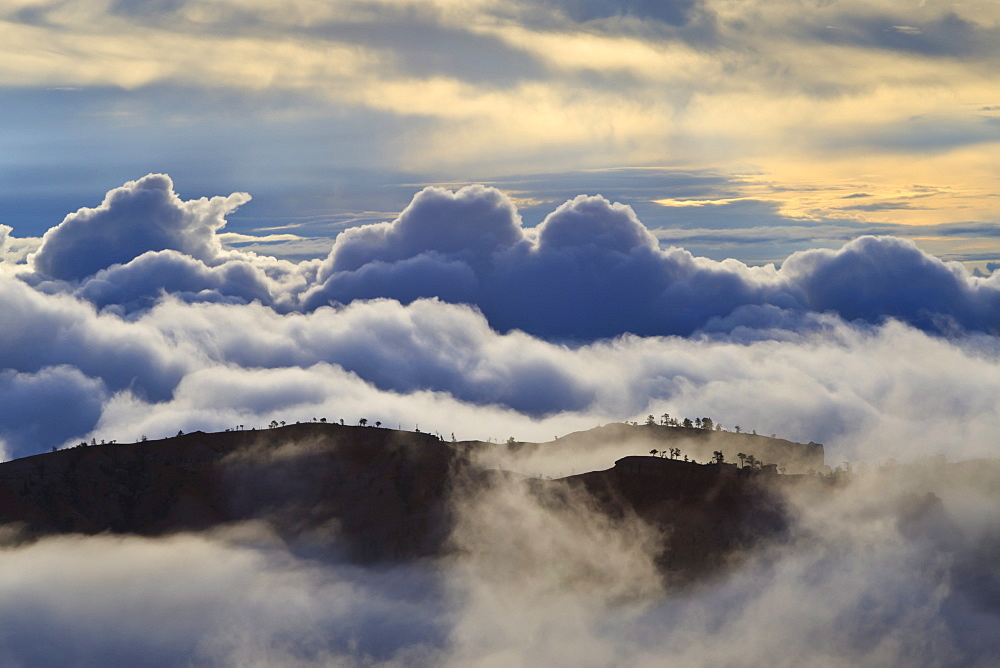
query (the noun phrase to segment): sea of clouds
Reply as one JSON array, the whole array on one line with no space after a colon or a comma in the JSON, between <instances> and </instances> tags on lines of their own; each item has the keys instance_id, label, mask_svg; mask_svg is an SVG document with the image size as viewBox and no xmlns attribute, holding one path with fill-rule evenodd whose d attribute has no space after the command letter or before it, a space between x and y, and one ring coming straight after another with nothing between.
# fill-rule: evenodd
<instances>
[{"instance_id":1,"label":"sea of clouds","mask_svg":"<svg viewBox=\"0 0 1000 668\"><path fill-rule=\"evenodd\" d=\"M662 414L709 416L728 427L826 444L827 462L866 461L872 468L837 496L790 498L796 524L790 542L761 550L728 574L693 590L665 591L655 572L656 543L640 523L612 523L582 506L561 511L538 504L516 486L455 501L462 512L452 540L460 555L448 560L372 570L297 556L260 526L167 538L59 537L0 549L0 660L7 665L207 665L988 665L996 661L1000 584L987 566L997 558L996 482L920 474L922 457L939 453L953 460L995 456L1000 414L1000 272L980 278L894 237L862 237L838 249L795 253L779 267L700 259L679 248L662 249L629 207L582 195L558 207L536 228L524 228L510 198L494 188L423 189L396 220L341 232L327 258L296 263L225 247L218 238L227 214L249 199L245 193L185 202L165 175L150 175L111 191L99 206L73 212L39 239L23 239L0 225L0 442L8 459L94 439L127 441L280 421L358 419L464 438L542 440L602 423ZM915 524L901 521L898 500L929 491L943 500L942 510ZM912 468L875 473L874 464L891 457Z\"/></svg>"},{"instance_id":2,"label":"sea of clouds","mask_svg":"<svg viewBox=\"0 0 1000 668\"><path fill-rule=\"evenodd\" d=\"M793 253L779 268L697 258L680 248L662 249L629 207L582 195L558 207L536 228L524 228L507 195L490 187L424 188L394 221L347 229L336 238L327 258L295 262L225 247L219 238L227 214L250 199L247 194L183 201L166 175L152 174L112 190L100 205L71 213L39 239L22 239L0 225L0 339L0 442L9 458L94 438L123 442L193 430L265 425L272 420L361 419L464 438L543 440L605 422L644 418L645 414L708 415L724 425L827 444L831 462L926 454L926 448L962 458L990 453L1000 422L1000 337L1000 272L982 278L922 252L911 242L891 237L862 237L838 249Z\"/></svg>"}]
</instances>

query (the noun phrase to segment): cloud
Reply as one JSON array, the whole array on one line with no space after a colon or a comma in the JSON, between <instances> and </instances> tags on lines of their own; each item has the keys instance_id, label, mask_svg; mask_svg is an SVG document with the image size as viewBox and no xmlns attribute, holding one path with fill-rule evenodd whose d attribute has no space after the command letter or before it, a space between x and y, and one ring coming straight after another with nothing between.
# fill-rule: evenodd
<instances>
[{"instance_id":1,"label":"cloud","mask_svg":"<svg viewBox=\"0 0 1000 668\"><path fill-rule=\"evenodd\" d=\"M19 373L12 370L0 370L0 421L3 425L1 436L6 445L6 456L16 458L38 453L40 444L64 442L79 434L88 432L98 420L109 396L101 380L88 377L75 368L68 366L49 366L36 373Z\"/></svg>"},{"instance_id":2,"label":"cloud","mask_svg":"<svg viewBox=\"0 0 1000 668\"><path fill-rule=\"evenodd\" d=\"M361 417L458 438L541 440L609 422L644 418L646 414L707 415L727 426L826 444L828 460L906 458L948 450L956 457L987 456L1000 420L994 397L1000 372L1000 352L993 337L967 337L950 342L897 323L864 329L849 325L833 315L800 317L775 307L748 307L709 327L701 338L629 337L570 348L517 333L500 334L491 329L483 316L469 308L424 299L405 306L388 299L283 316L264 306L165 302L129 325L134 336L171 342L163 353L172 368L186 369L167 396L143 397L132 391L120 391L105 403L98 423L72 438L134 440L142 433L156 438L198 429L217 431L239 424L262 427L272 420L308 421L317 416L354 423ZM543 470L549 475L610 466L616 458L635 453L628 447L564 458Z\"/></svg>"},{"instance_id":3,"label":"cloud","mask_svg":"<svg viewBox=\"0 0 1000 668\"><path fill-rule=\"evenodd\" d=\"M544 338L590 340L629 332L642 335L691 334L712 318L723 317L740 306L768 304L792 310L834 311L849 319L878 323L891 316L930 330L955 327L991 332L999 328L996 285L970 276L959 265L949 265L921 252L913 243L889 237L864 237L850 242L838 251L810 251L791 255L779 271L773 267L748 267L735 261L711 262L680 249L658 250L655 238L628 207L601 198L580 196L558 207L536 229L524 229L512 203L496 190L475 186L452 193L432 188L418 194L395 222L354 228L341 234L319 273L318 282L301 295L306 310L324 303L382 296L408 302L419 297L439 297L448 301L471 302L481 309L493 326L502 330L519 329Z\"/></svg>"},{"instance_id":4,"label":"cloud","mask_svg":"<svg viewBox=\"0 0 1000 668\"><path fill-rule=\"evenodd\" d=\"M430 656L441 641L443 595L433 587L434 573L414 568L377 572L296 558L262 528L249 526L215 534L179 535L155 540L136 537L60 537L0 550L3 573L0 577L0 658L6 665L96 665L121 662L139 666L188 664L237 665L375 665L395 659L398 665Z\"/></svg>"},{"instance_id":5,"label":"cloud","mask_svg":"<svg viewBox=\"0 0 1000 668\"><path fill-rule=\"evenodd\" d=\"M0 274L0 309L18 316L0 321L0 336L6 344L0 348L0 366L13 371L36 373L48 367L72 366L90 378L100 378L107 388L113 391L129 388L143 396L161 399L169 396L172 388L183 375L189 361L170 355L171 344L158 333L111 315L98 315L92 306L65 295L47 295L36 291L14 278ZM62 415L56 413L56 422Z\"/></svg>"},{"instance_id":6,"label":"cloud","mask_svg":"<svg viewBox=\"0 0 1000 668\"><path fill-rule=\"evenodd\" d=\"M33 260L35 269L51 277L66 280L78 280L114 265L127 262L147 251L176 250L203 262L215 262L223 253L215 232L226 224L224 216L250 199L248 194L238 193L225 197L205 198L183 202L173 190L172 180L164 174L150 174L136 181L131 181L109 192L98 208L84 208L66 217L60 224L46 232Z\"/></svg>"},{"instance_id":7,"label":"cloud","mask_svg":"<svg viewBox=\"0 0 1000 668\"><path fill-rule=\"evenodd\" d=\"M12 228L6 225L0 225L0 270L14 271L14 265L23 265L26 261L28 255L37 249L40 240L32 238L16 238L11 236Z\"/></svg>"},{"instance_id":8,"label":"cloud","mask_svg":"<svg viewBox=\"0 0 1000 668\"><path fill-rule=\"evenodd\" d=\"M150 307L166 294L189 301L231 301L241 303L256 301L268 303L272 301L271 282L259 266L249 261L227 261L211 266L176 250L148 251L129 262L101 270L84 282L75 294L99 307L114 306L129 312Z\"/></svg>"},{"instance_id":9,"label":"cloud","mask_svg":"<svg viewBox=\"0 0 1000 668\"><path fill-rule=\"evenodd\" d=\"M781 270L803 289L808 307L817 311L833 311L850 320L861 319L871 322L884 318L898 318L929 330L945 330L952 326L1000 333L1000 291L996 283L973 278L960 265L943 263L923 253L913 243L890 237L862 237L846 245L839 251L814 250L793 254Z\"/></svg>"}]
</instances>

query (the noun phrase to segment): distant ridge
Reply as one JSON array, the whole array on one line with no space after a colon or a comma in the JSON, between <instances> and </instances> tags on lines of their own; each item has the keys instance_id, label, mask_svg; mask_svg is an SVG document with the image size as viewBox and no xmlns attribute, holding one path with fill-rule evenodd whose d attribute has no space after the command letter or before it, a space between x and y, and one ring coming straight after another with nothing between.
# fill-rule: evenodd
<instances>
[{"instance_id":1,"label":"distant ridge","mask_svg":"<svg viewBox=\"0 0 1000 668\"><path fill-rule=\"evenodd\" d=\"M672 447L680 450L679 458L687 457L701 463L712 461L714 451L722 451L725 461L737 462L737 454L751 455L763 464L776 464L791 474L824 471L824 445L816 443L803 444L779 438L760 435L655 424L651 425L636 425L625 423L612 423L591 429L571 433L548 442L487 443L480 441L464 441L460 443L468 454L497 448L505 449L518 459L527 460L543 453L568 455L599 447L613 447L621 452L621 457L630 454L648 454L652 448L659 451Z\"/></svg>"}]
</instances>

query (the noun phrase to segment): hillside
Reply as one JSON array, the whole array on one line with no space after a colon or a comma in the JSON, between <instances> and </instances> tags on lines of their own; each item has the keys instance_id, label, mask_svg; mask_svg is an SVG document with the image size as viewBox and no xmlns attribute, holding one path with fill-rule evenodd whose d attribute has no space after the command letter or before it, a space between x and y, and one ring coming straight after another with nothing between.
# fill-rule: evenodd
<instances>
[{"instance_id":1,"label":"hillside","mask_svg":"<svg viewBox=\"0 0 1000 668\"><path fill-rule=\"evenodd\" d=\"M266 521L288 540L306 540L334 548L357 562L438 554L448 532L448 489L453 473L476 475L456 451L428 434L328 424L301 424L266 430L190 434L149 442L78 447L0 464L0 523L17 524L29 536L57 533L128 533L155 535L178 531L206 529L227 523L254 519Z\"/></svg>"},{"instance_id":2,"label":"hillside","mask_svg":"<svg viewBox=\"0 0 1000 668\"><path fill-rule=\"evenodd\" d=\"M263 430L197 433L141 443L82 446L0 464L0 523L16 528L20 540L61 533L96 534L105 532L153 536L182 531L198 531L249 520L264 521L290 544L362 564L446 555L457 503L503 484L526 485L530 495L550 510L577 503L619 522L635 516L655 529L662 537L661 569L674 580L702 575L722 566L730 555L770 538L782 536L787 524L777 478L791 479L799 476L778 476L773 467L758 472L728 464L699 464L678 459L631 455L620 459L612 467L556 480L524 477L483 466L478 449L509 449L523 458L525 453L594 449L648 445L650 437L691 447L718 447L719 440L677 430L614 425L577 433L547 444L446 443L431 435L377 428L308 423ZM725 447L743 446L752 439L732 438Z\"/></svg>"}]
</instances>

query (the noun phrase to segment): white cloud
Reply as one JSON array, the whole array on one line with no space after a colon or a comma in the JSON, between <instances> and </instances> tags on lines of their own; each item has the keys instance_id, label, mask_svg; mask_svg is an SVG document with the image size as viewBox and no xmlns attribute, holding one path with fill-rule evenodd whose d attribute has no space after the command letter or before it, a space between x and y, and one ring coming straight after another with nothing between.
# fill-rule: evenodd
<instances>
[{"instance_id":1,"label":"white cloud","mask_svg":"<svg viewBox=\"0 0 1000 668\"><path fill-rule=\"evenodd\" d=\"M84 208L67 216L60 224L46 232L32 262L38 271L57 279L79 280L116 264L126 263L147 251L177 250L203 262L214 262L223 255L222 246L215 233L226 224L224 216L251 198L246 193L236 193L229 196L182 201L173 190L172 180L164 174L150 174L136 181L131 181L109 192L98 208Z\"/></svg>"}]
</instances>

